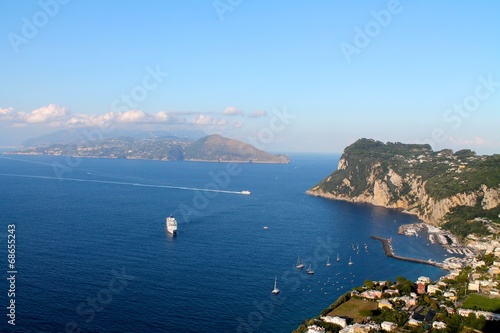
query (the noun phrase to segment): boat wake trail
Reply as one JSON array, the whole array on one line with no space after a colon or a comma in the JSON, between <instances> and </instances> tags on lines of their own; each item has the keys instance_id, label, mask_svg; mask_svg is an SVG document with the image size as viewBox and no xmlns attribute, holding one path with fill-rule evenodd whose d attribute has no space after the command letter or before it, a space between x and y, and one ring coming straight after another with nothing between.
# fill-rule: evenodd
<instances>
[{"instance_id":1,"label":"boat wake trail","mask_svg":"<svg viewBox=\"0 0 500 333\"><path fill-rule=\"evenodd\" d=\"M249 191L236 191L222 190L201 188L180 186L163 185L153 184L136 183L126 182L112 181L91 179L71 178L61 178L46 176L29 175L15 174L8 174L0 173L0 176L9 177L32 178L38 179L59 180L63 181L86 182L108 184L143 187L172 189L194 191L212 192L232 194L241 194L239 195L249 194Z\"/></svg>"}]
</instances>

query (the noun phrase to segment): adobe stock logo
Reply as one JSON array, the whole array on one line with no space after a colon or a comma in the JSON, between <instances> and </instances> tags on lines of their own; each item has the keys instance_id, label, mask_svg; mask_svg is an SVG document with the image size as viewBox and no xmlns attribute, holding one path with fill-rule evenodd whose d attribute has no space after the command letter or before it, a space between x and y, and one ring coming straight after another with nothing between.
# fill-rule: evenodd
<instances>
[{"instance_id":1,"label":"adobe stock logo","mask_svg":"<svg viewBox=\"0 0 500 333\"><path fill-rule=\"evenodd\" d=\"M67 4L71 0L42 0L38 2L40 10L34 13L30 19L24 16L21 18L22 24L20 35L13 32L8 33L7 37L12 48L16 54L20 51L20 46L28 44L30 40L36 37L41 29L47 25L53 17L54 17L59 13L61 6Z\"/></svg>"},{"instance_id":2,"label":"adobe stock logo","mask_svg":"<svg viewBox=\"0 0 500 333\"><path fill-rule=\"evenodd\" d=\"M403 8L398 0L390 0L387 4L387 8L377 11L371 10L370 14L373 19L369 21L365 24L363 29L357 26L354 29L355 35L353 39L353 43L351 44L344 42L339 44L340 49L347 63L351 63L354 54L360 54L362 50L368 47L373 39L377 37L381 33L382 29L388 27L392 21L393 16L400 14L403 10Z\"/></svg>"},{"instance_id":3,"label":"adobe stock logo","mask_svg":"<svg viewBox=\"0 0 500 333\"><path fill-rule=\"evenodd\" d=\"M491 74L486 77L482 76L478 77L478 83L475 87L473 92L463 98L461 103L454 103L453 106L446 109L442 115L443 120L447 126L437 127L432 130L430 136L423 140L417 140L417 143L422 144L429 144L432 146L437 147L446 142L450 137L449 133L451 130L456 131L460 128L464 120L475 114L480 108L482 103L489 99L497 91L500 86L500 81L494 81L493 75Z\"/></svg>"},{"instance_id":4,"label":"adobe stock logo","mask_svg":"<svg viewBox=\"0 0 500 333\"><path fill-rule=\"evenodd\" d=\"M226 11L227 12L231 12L244 1L242 0L214 0L212 4L218 16L220 21L224 21Z\"/></svg>"}]
</instances>

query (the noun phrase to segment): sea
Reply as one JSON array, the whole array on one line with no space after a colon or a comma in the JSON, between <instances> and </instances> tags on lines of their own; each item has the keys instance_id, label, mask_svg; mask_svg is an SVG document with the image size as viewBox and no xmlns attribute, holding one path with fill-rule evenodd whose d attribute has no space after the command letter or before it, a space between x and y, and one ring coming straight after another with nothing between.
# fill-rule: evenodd
<instances>
[{"instance_id":1,"label":"sea","mask_svg":"<svg viewBox=\"0 0 500 333\"><path fill-rule=\"evenodd\" d=\"M381 243L369 236L392 237L394 249L398 255L422 259L444 260L447 253L441 246L429 243L425 235L410 237L397 234L399 225L419 222L418 218L397 210L332 200L306 195L306 191L336 169L340 155L292 154L290 164L249 164L78 158L59 156L0 155L0 264L1 332L291 332L307 319L315 316L351 288L362 285L365 280L394 280L399 275L415 281L420 275L436 279L448 272L432 266L402 261L385 257ZM178 234L173 236L166 232L165 218L171 214L178 220ZM8 243L15 234L15 264L9 268ZM295 268L299 255L305 266L302 270ZM275 278L280 293L272 296ZM11 303L13 299L15 303L13 326ZM305 274L309 266L315 274ZM244 190L251 191L250 195L240 194Z\"/></svg>"}]
</instances>

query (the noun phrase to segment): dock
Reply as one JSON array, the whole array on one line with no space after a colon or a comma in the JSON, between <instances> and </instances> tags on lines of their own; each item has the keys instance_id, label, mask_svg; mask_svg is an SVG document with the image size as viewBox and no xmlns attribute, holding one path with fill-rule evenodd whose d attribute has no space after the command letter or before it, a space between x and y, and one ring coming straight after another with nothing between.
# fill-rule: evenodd
<instances>
[{"instance_id":1,"label":"dock","mask_svg":"<svg viewBox=\"0 0 500 333\"><path fill-rule=\"evenodd\" d=\"M404 257L396 255L392 247L390 239L383 238L378 236L370 236L370 238L381 241L383 245L385 256L394 258L399 260L418 263L434 266L441 268L442 268L442 264L429 260L424 260L406 257Z\"/></svg>"}]
</instances>

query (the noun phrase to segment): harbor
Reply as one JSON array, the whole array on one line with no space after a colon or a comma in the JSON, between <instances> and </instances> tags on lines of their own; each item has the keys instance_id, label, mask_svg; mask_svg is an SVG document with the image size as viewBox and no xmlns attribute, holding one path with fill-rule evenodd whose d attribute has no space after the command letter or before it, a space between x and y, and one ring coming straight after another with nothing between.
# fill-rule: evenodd
<instances>
[{"instance_id":1,"label":"harbor","mask_svg":"<svg viewBox=\"0 0 500 333\"><path fill-rule=\"evenodd\" d=\"M391 242L392 244L392 239L390 238L388 239L377 236L370 236L370 238L377 240L382 242L385 255L385 256L394 258L400 260L411 262L419 263L429 265L435 266L440 268L444 268L442 264L431 260L425 260L419 259L400 256L396 255L394 250L392 247Z\"/></svg>"},{"instance_id":2,"label":"harbor","mask_svg":"<svg viewBox=\"0 0 500 333\"><path fill-rule=\"evenodd\" d=\"M428 238L430 244L438 244L444 247L448 253L461 255L471 257L478 255L470 248L463 245L457 237L450 232L436 226L424 223L414 223L412 224L407 224L401 225L398 229L398 234L407 236L424 237Z\"/></svg>"}]
</instances>

